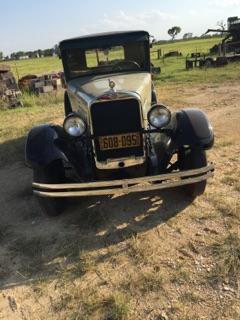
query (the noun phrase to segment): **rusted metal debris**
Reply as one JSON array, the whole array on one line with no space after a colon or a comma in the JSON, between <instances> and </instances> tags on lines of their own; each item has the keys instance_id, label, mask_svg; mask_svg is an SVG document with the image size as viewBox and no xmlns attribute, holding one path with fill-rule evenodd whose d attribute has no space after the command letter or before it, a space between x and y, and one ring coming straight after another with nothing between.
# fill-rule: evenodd
<instances>
[{"instance_id":1,"label":"rusted metal debris","mask_svg":"<svg viewBox=\"0 0 240 320\"><path fill-rule=\"evenodd\" d=\"M16 80L8 65L6 65L0 64L0 107L13 108L22 105L20 100L21 92L18 87Z\"/></svg>"},{"instance_id":2,"label":"rusted metal debris","mask_svg":"<svg viewBox=\"0 0 240 320\"><path fill-rule=\"evenodd\" d=\"M27 75L21 78L18 83L19 87L22 91L28 91L32 93L34 93L38 95L46 93L51 93L65 87L65 83L64 79L63 72L57 72L55 73L47 74L39 76L33 75Z\"/></svg>"}]
</instances>

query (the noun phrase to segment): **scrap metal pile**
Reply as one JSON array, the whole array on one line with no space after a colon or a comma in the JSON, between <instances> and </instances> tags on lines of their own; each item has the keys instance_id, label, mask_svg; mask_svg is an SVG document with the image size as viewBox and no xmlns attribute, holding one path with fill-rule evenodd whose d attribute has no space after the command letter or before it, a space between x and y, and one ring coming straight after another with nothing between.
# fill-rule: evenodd
<instances>
[{"instance_id":1,"label":"scrap metal pile","mask_svg":"<svg viewBox=\"0 0 240 320\"><path fill-rule=\"evenodd\" d=\"M21 78L18 83L19 87L21 91L26 91L37 94L38 95L46 93L51 93L58 90L63 88L65 85L64 79L63 72L60 72L56 73L46 74L41 76L31 75L27 75Z\"/></svg>"},{"instance_id":2,"label":"scrap metal pile","mask_svg":"<svg viewBox=\"0 0 240 320\"><path fill-rule=\"evenodd\" d=\"M0 64L0 106L2 106L10 108L16 107L21 105L20 96L21 96L21 92L18 87L16 80L13 74L10 70L10 67L6 65Z\"/></svg>"},{"instance_id":3,"label":"scrap metal pile","mask_svg":"<svg viewBox=\"0 0 240 320\"><path fill-rule=\"evenodd\" d=\"M0 64L0 107L9 108L17 107L18 106L22 106L21 98L22 92L26 91L35 94L39 95L47 93L56 93L56 91L65 87L65 81L63 72L57 72L49 74L45 74L40 76L34 75L27 75L21 78L17 83L16 79L10 69L10 66L6 65Z\"/></svg>"},{"instance_id":4,"label":"scrap metal pile","mask_svg":"<svg viewBox=\"0 0 240 320\"><path fill-rule=\"evenodd\" d=\"M220 34L225 35L225 36L220 43L215 45L210 49L209 53L192 53L186 57L186 70L192 69L195 67L203 68L224 66L231 62L240 61L240 18L236 17L228 17L228 29L224 30L220 29L208 29L204 35L214 32Z\"/></svg>"}]
</instances>

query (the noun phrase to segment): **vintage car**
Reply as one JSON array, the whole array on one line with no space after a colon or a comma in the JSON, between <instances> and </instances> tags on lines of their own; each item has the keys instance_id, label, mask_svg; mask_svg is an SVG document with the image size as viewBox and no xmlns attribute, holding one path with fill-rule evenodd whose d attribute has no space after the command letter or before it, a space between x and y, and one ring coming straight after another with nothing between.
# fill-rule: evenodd
<instances>
[{"instance_id":1,"label":"vintage car","mask_svg":"<svg viewBox=\"0 0 240 320\"><path fill-rule=\"evenodd\" d=\"M71 197L124 194L135 192L161 189L179 186L193 198L204 192L207 178L213 176L214 166L207 162L206 151L213 146L214 136L212 128L206 116L202 111L192 108L171 112L169 108L157 102L151 75L158 70L152 66L150 59L150 35L144 31L129 31L91 35L62 41L60 47L67 86L64 99L65 118L62 126L49 124L34 127L29 133L26 144L26 161L33 169L33 191L45 213L51 216L59 215L62 211L67 197Z\"/></svg>"}]
</instances>

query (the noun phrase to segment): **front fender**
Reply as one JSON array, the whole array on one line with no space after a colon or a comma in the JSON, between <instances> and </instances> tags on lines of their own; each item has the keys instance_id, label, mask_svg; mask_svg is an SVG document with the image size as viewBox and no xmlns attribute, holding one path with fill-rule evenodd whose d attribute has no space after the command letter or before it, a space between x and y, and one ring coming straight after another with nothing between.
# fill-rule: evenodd
<instances>
[{"instance_id":1,"label":"front fender","mask_svg":"<svg viewBox=\"0 0 240 320\"><path fill-rule=\"evenodd\" d=\"M66 160L64 153L59 149L55 143L55 141L59 138L59 134L53 125L41 125L35 127L31 129L27 137L25 148L25 159L27 164L32 167L37 166L45 166L55 160L61 159Z\"/></svg>"},{"instance_id":2,"label":"front fender","mask_svg":"<svg viewBox=\"0 0 240 320\"><path fill-rule=\"evenodd\" d=\"M197 109L184 109L179 112L178 111L176 115L177 123L177 129L176 140L178 146L180 147L184 145L188 145L192 146L201 147L204 149L209 149L213 146L214 142L214 135L212 127L206 115L201 110Z\"/></svg>"}]
</instances>

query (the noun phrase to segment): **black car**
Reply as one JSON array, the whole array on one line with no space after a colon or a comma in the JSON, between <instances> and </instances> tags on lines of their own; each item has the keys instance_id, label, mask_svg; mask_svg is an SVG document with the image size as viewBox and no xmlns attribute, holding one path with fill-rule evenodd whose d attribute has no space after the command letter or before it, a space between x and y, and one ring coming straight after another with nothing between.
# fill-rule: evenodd
<instances>
[{"instance_id":1,"label":"black car","mask_svg":"<svg viewBox=\"0 0 240 320\"><path fill-rule=\"evenodd\" d=\"M60 47L67 87L64 98L65 118L62 126L48 124L34 127L29 133L26 144L26 161L33 169L33 190L46 214L53 216L60 214L64 206L64 198L69 197L121 194L181 186L192 198L204 193L207 178L213 175L213 165L207 163L206 150L213 146L214 136L212 128L205 114L197 109L183 109L172 113L169 108L157 102L156 95L152 81L152 73L156 72L150 61L150 36L145 30L113 33L99 34L61 41Z\"/></svg>"}]
</instances>

